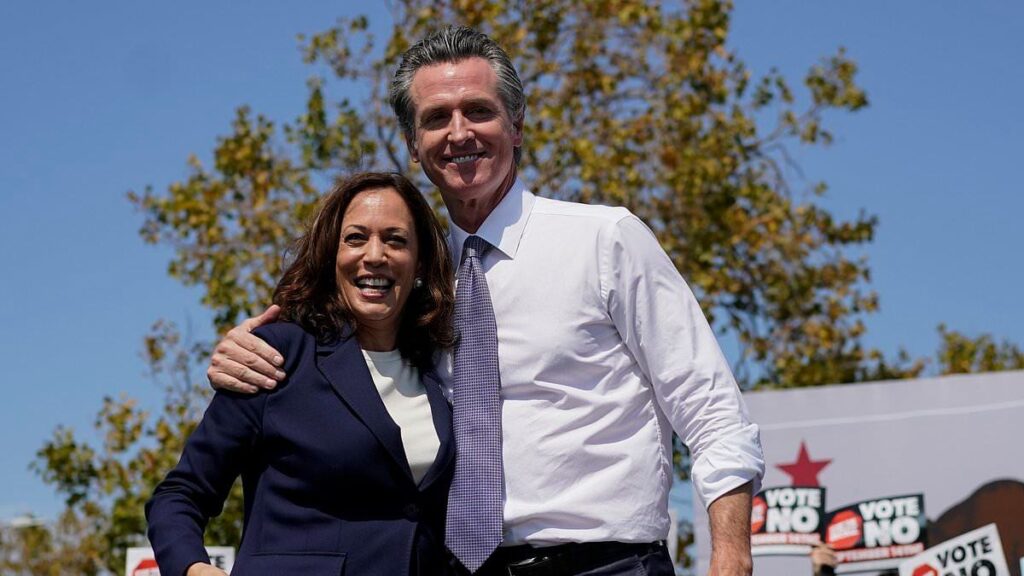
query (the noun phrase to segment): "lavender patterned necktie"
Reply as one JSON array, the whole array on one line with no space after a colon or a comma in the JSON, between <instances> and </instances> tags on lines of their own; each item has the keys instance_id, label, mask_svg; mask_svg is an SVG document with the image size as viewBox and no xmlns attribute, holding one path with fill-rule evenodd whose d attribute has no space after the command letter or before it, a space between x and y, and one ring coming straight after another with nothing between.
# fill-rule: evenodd
<instances>
[{"instance_id":1,"label":"lavender patterned necktie","mask_svg":"<svg viewBox=\"0 0 1024 576\"><path fill-rule=\"evenodd\" d=\"M455 307L455 324L459 338L454 350L453 420L457 454L455 472L449 496L446 530L446 545L470 572L475 572L493 552L502 540L502 494L504 485L501 444L501 417L499 395L500 381L498 369L496 321L480 258L490 246L479 236L470 236L465 241L458 276Z\"/></svg>"}]
</instances>

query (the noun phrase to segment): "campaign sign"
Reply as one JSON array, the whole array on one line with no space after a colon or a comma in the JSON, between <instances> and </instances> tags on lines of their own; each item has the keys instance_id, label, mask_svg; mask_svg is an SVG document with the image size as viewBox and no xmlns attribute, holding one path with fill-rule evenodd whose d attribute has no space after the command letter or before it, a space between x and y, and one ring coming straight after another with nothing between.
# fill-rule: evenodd
<instances>
[{"instance_id":1,"label":"campaign sign","mask_svg":"<svg viewBox=\"0 0 1024 576\"><path fill-rule=\"evenodd\" d=\"M147 547L128 547L126 551L126 576L160 576L159 568L156 563L153 550ZM231 547L205 547L210 559L210 564L227 572L231 571L235 557L235 549Z\"/></svg>"},{"instance_id":2,"label":"campaign sign","mask_svg":"<svg viewBox=\"0 0 1024 576\"><path fill-rule=\"evenodd\" d=\"M828 512L826 517L824 532L824 541L835 549L840 568L836 572L846 572L868 569L897 568L900 559L914 556L924 551L926 519L922 494L870 499ZM856 562L858 566L842 566Z\"/></svg>"},{"instance_id":3,"label":"campaign sign","mask_svg":"<svg viewBox=\"0 0 1024 576\"><path fill-rule=\"evenodd\" d=\"M932 547L911 559L900 563L900 576L1011 576L1004 555L996 524L992 523Z\"/></svg>"},{"instance_id":4,"label":"campaign sign","mask_svg":"<svg viewBox=\"0 0 1024 576\"><path fill-rule=\"evenodd\" d=\"M785 486L764 489L753 498L751 525L752 555L807 555L811 546L821 541L821 527L824 516L825 487L807 487Z\"/></svg>"}]
</instances>

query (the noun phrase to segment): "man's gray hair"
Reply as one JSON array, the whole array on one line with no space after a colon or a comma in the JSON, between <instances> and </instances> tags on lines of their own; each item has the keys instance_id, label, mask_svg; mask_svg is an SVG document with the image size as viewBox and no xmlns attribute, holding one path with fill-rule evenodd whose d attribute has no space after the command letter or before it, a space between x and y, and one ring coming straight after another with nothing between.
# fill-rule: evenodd
<instances>
[{"instance_id":1,"label":"man's gray hair","mask_svg":"<svg viewBox=\"0 0 1024 576\"><path fill-rule=\"evenodd\" d=\"M405 137L411 142L415 140L415 112L410 91L414 75L422 67L444 63L455 63L476 57L486 59L498 77L497 93L513 123L521 124L525 115L525 97L521 80L506 52L488 36L466 26L448 26L430 34L405 52L391 84L389 99ZM514 150L515 161L518 165L521 155L520 146Z\"/></svg>"}]
</instances>

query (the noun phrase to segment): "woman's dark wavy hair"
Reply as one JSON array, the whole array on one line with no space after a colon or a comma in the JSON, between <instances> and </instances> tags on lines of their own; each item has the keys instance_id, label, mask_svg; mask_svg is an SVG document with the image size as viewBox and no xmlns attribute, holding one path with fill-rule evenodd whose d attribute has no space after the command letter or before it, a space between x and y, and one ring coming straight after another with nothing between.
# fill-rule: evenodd
<instances>
[{"instance_id":1,"label":"woman's dark wavy hair","mask_svg":"<svg viewBox=\"0 0 1024 576\"><path fill-rule=\"evenodd\" d=\"M394 189L402 198L412 214L418 245L418 270L424 286L412 290L402 314L397 339L397 345L401 355L422 371L433 367L435 351L452 345L454 341L452 322L454 299L452 264L443 231L431 208L415 185L399 173L361 173L339 182L322 201L309 222L306 232L292 248L293 259L274 291L273 302L282 307L282 319L296 322L322 342L328 342L342 337L346 325L358 332L358 325L341 295L336 278L336 258L340 240L343 216L353 199L362 192L379 189Z\"/></svg>"}]
</instances>

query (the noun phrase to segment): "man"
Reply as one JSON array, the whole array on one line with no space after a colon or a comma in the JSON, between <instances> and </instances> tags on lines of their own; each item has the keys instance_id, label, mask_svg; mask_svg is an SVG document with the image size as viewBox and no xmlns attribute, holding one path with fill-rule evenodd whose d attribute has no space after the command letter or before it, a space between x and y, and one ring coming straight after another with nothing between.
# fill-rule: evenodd
<instances>
[{"instance_id":1,"label":"man","mask_svg":"<svg viewBox=\"0 0 1024 576\"><path fill-rule=\"evenodd\" d=\"M468 302L456 321L463 339L454 352L454 407L459 456L449 509L447 545L468 571L483 574L599 574L673 574L662 540L668 535L667 497L672 477L671 426L694 453L693 477L697 492L708 507L712 536L711 575L750 574L749 522L751 494L764 469L757 427L749 422L736 382L694 297L647 227L625 209L560 202L534 196L517 176L526 105L520 78L503 50L487 36L459 26L434 33L407 51L392 83L391 99L412 156L440 191L452 220L451 243L459 272L457 301ZM218 346L207 374L215 387L251 392L283 378L280 355L248 332L276 316L274 308L232 330ZM487 518L492 501L497 503L497 525ZM493 385L493 399L481 390Z\"/></svg>"}]
</instances>

